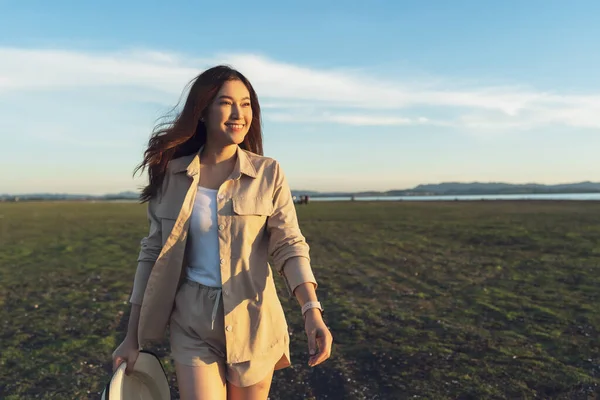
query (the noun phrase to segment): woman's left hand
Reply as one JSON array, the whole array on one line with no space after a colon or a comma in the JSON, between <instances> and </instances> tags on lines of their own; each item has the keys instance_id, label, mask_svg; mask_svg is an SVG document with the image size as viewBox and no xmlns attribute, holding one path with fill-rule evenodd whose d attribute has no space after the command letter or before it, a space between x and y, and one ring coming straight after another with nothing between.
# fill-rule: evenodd
<instances>
[{"instance_id":1,"label":"woman's left hand","mask_svg":"<svg viewBox=\"0 0 600 400\"><path fill-rule=\"evenodd\" d=\"M316 309L309 309L305 315L305 330L307 335L310 359L308 363L311 368L321 363L330 357L332 348L333 338L322 317L320 310Z\"/></svg>"}]
</instances>

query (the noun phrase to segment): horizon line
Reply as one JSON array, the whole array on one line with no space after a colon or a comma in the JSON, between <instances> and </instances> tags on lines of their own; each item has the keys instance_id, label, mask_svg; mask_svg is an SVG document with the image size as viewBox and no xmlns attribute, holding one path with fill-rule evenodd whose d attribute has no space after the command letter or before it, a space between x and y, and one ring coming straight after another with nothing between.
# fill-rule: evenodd
<instances>
[{"instance_id":1,"label":"horizon line","mask_svg":"<svg viewBox=\"0 0 600 400\"><path fill-rule=\"evenodd\" d=\"M349 194L372 193L383 193L399 191L407 191L414 190L420 186L432 186L448 184L456 184L460 185L479 184L487 185L492 184L498 184L516 186L545 186L547 187L569 185L588 184L596 184L600 185L600 181L584 180L586 181L579 181L558 183L548 184L532 182L524 183L512 183L504 181L447 181L436 183L429 183L419 184L413 187L404 189L372 190L342 191L323 191L303 189L291 189L292 192L308 192L320 194ZM37 196L41 195L58 196L82 196L97 197L114 196L126 193L140 193L133 190L124 190L126 191L104 193L104 194L75 193L61 192L40 192L18 193L1 193L0 197L5 196Z\"/></svg>"}]
</instances>

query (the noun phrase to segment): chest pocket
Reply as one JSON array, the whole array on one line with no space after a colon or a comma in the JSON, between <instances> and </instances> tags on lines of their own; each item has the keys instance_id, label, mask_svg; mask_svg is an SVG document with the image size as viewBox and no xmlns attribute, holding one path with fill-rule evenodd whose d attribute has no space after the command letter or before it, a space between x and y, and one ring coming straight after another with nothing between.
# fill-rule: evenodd
<instances>
[{"instance_id":1,"label":"chest pocket","mask_svg":"<svg viewBox=\"0 0 600 400\"><path fill-rule=\"evenodd\" d=\"M174 211L165 207L159 207L156 212L157 217L159 218L161 225L162 237L162 241L163 247L166 242L172 231L175 225L176 220L178 216L178 210Z\"/></svg>"},{"instance_id":2,"label":"chest pocket","mask_svg":"<svg viewBox=\"0 0 600 400\"><path fill-rule=\"evenodd\" d=\"M273 204L271 199L259 197L237 197L232 199L232 203L234 215L241 216L258 216L267 217L271 215L273 211Z\"/></svg>"},{"instance_id":3,"label":"chest pocket","mask_svg":"<svg viewBox=\"0 0 600 400\"><path fill-rule=\"evenodd\" d=\"M253 243L261 238L264 233L267 219L273 212L273 204L271 198L253 197L237 197L232 199L232 238L234 243L238 243L244 247Z\"/></svg>"}]
</instances>

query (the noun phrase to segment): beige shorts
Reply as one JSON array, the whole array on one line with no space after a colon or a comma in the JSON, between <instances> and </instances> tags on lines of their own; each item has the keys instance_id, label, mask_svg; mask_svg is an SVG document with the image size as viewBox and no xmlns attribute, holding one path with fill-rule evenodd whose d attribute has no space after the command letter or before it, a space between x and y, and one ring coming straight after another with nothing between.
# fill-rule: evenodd
<instances>
[{"instance_id":1,"label":"beige shorts","mask_svg":"<svg viewBox=\"0 0 600 400\"><path fill-rule=\"evenodd\" d=\"M230 364L226 364L226 348L224 324L224 313L220 288L209 287L193 281L186 280L177 293L175 305L170 322L170 334L171 356L175 361L185 365L196 366L203 366L214 363L220 363L226 366L226 377L227 381L239 387L247 387L262 381L273 369L284 353L284 348L276 349L270 356L255 360ZM284 347L288 343L282 343Z\"/></svg>"}]
</instances>

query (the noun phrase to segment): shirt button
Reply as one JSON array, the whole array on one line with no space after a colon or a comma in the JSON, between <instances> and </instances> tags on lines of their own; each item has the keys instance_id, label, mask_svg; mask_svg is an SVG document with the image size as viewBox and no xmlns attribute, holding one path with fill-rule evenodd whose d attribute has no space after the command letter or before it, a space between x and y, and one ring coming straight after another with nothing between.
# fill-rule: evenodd
<instances>
[{"instance_id":1,"label":"shirt button","mask_svg":"<svg viewBox=\"0 0 600 400\"><path fill-rule=\"evenodd\" d=\"M221 259L220 262L221 265L225 264L225 260L223 259Z\"/></svg>"},{"instance_id":2,"label":"shirt button","mask_svg":"<svg viewBox=\"0 0 600 400\"><path fill-rule=\"evenodd\" d=\"M218 228L220 231L224 230L225 226L222 224L221 223L218 227Z\"/></svg>"},{"instance_id":3,"label":"shirt button","mask_svg":"<svg viewBox=\"0 0 600 400\"><path fill-rule=\"evenodd\" d=\"M225 295L229 295L229 291L228 290L224 290L223 292Z\"/></svg>"},{"instance_id":4,"label":"shirt button","mask_svg":"<svg viewBox=\"0 0 600 400\"><path fill-rule=\"evenodd\" d=\"M218 197L218 199L223 200L225 196L224 194L219 194Z\"/></svg>"},{"instance_id":5,"label":"shirt button","mask_svg":"<svg viewBox=\"0 0 600 400\"><path fill-rule=\"evenodd\" d=\"M231 330L232 332L232 327L233 326L230 325L226 326L226 330L230 332Z\"/></svg>"}]
</instances>

